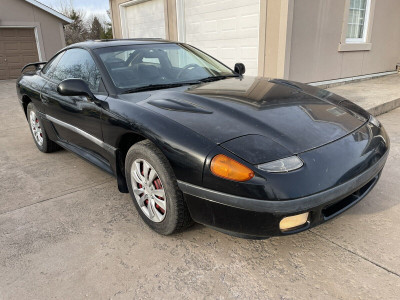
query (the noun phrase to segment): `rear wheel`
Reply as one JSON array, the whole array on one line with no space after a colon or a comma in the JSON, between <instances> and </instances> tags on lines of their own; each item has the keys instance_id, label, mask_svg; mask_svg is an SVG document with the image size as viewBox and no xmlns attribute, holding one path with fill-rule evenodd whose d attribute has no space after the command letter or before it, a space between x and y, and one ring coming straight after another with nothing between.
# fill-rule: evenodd
<instances>
[{"instance_id":1,"label":"rear wheel","mask_svg":"<svg viewBox=\"0 0 400 300\"><path fill-rule=\"evenodd\" d=\"M36 145L39 150L45 153L53 152L59 149L58 145L49 139L44 128L42 124L42 120L38 116L37 110L32 102L27 105L27 116L33 138Z\"/></svg>"},{"instance_id":2,"label":"rear wheel","mask_svg":"<svg viewBox=\"0 0 400 300\"><path fill-rule=\"evenodd\" d=\"M186 228L193 223L182 194L178 187L177 182L172 169L167 159L155 145L149 141L142 141L132 146L127 153L125 164L125 173L130 194L137 209L140 215L147 225L159 234L168 235Z\"/></svg>"}]
</instances>

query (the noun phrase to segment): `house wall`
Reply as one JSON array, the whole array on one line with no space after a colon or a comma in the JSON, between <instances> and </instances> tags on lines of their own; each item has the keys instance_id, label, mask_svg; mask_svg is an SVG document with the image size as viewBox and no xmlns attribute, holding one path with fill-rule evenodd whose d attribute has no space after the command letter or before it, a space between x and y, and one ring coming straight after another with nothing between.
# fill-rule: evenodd
<instances>
[{"instance_id":1,"label":"house wall","mask_svg":"<svg viewBox=\"0 0 400 300\"><path fill-rule=\"evenodd\" d=\"M40 53L39 57L43 60L48 60L59 50L65 46L65 40L63 26L63 21L52 15L22 0L1 0L0 19L0 26L7 26L14 27L23 26L36 28L37 43L38 43Z\"/></svg>"},{"instance_id":2,"label":"house wall","mask_svg":"<svg viewBox=\"0 0 400 300\"><path fill-rule=\"evenodd\" d=\"M343 52L339 51L339 43L343 40L342 33L346 8L346 0L303 0L294 2L293 17L290 51L289 72L286 77L292 80L304 82L314 82L382 72L394 70L400 58L400 19L398 15L400 8L400 0L373 0L375 5L372 25L370 35L371 50L365 51L353 51Z\"/></svg>"},{"instance_id":3,"label":"house wall","mask_svg":"<svg viewBox=\"0 0 400 300\"><path fill-rule=\"evenodd\" d=\"M349 47L344 42L349 0L261 0L260 7L260 18L258 68L258 74L262 76L284 78L304 82L315 82L383 72L395 70L396 64L400 62L400 19L398 15L400 8L400 0L372 0L371 20L368 37L368 47L360 46L363 50L354 51L354 45ZM177 40L177 29L176 0L165 0L167 37L172 40ZM110 0L114 33L115 38L122 38L119 4L127 2L127 0Z\"/></svg>"}]
</instances>

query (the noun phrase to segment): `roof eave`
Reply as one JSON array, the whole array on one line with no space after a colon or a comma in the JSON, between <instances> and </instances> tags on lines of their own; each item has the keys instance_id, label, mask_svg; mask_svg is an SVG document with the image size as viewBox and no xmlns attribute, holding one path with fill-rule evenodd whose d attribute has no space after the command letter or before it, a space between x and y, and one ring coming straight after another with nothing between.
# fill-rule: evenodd
<instances>
[{"instance_id":1,"label":"roof eave","mask_svg":"<svg viewBox=\"0 0 400 300\"><path fill-rule=\"evenodd\" d=\"M47 12L69 24L73 23L73 20L60 13L53 9L35 0L24 0L27 2Z\"/></svg>"}]
</instances>

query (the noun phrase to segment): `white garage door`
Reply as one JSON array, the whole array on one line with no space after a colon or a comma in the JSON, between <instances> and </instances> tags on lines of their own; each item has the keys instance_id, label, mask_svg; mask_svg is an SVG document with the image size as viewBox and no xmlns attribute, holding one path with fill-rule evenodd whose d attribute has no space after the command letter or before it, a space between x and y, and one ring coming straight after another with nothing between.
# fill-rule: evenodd
<instances>
[{"instance_id":1,"label":"white garage door","mask_svg":"<svg viewBox=\"0 0 400 300\"><path fill-rule=\"evenodd\" d=\"M164 0L152 0L150 1L140 2L129 6L123 7L122 10L123 19L122 24L124 24L123 33L124 38L166 38L164 10Z\"/></svg>"},{"instance_id":2,"label":"white garage door","mask_svg":"<svg viewBox=\"0 0 400 300\"><path fill-rule=\"evenodd\" d=\"M251 75L257 75L258 67L259 31L260 9L260 0L186 0L182 1L178 1L178 9L181 9L181 13L178 13L178 24L178 28L182 40L197 47L213 56L233 68L235 62L243 62L246 66L246 74Z\"/></svg>"}]
</instances>

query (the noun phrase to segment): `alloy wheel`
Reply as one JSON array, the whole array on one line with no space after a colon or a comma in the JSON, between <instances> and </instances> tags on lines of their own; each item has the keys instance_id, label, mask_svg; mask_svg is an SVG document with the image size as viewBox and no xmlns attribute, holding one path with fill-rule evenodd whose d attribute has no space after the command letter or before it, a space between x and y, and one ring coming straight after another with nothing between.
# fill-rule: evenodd
<instances>
[{"instance_id":1,"label":"alloy wheel","mask_svg":"<svg viewBox=\"0 0 400 300\"><path fill-rule=\"evenodd\" d=\"M131 169L131 179L133 192L136 200L143 213L152 221L158 223L164 220L167 212L166 197L164 189L160 178L154 168L144 159L136 159L133 163Z\"/></svg>"},{"instance_id":2,"label":"alloy wheel","mask_svg":"<svg viewBox=\"0 0 400 300\"><path fill-rule=\"evenodd\" d=\"M42 129L40 125L39 119L37 117L35 112L31 110L30 115L30 123L33 135L38 145L41 146L43 145L43 134Z\"/></svg>"}]
</instances>

